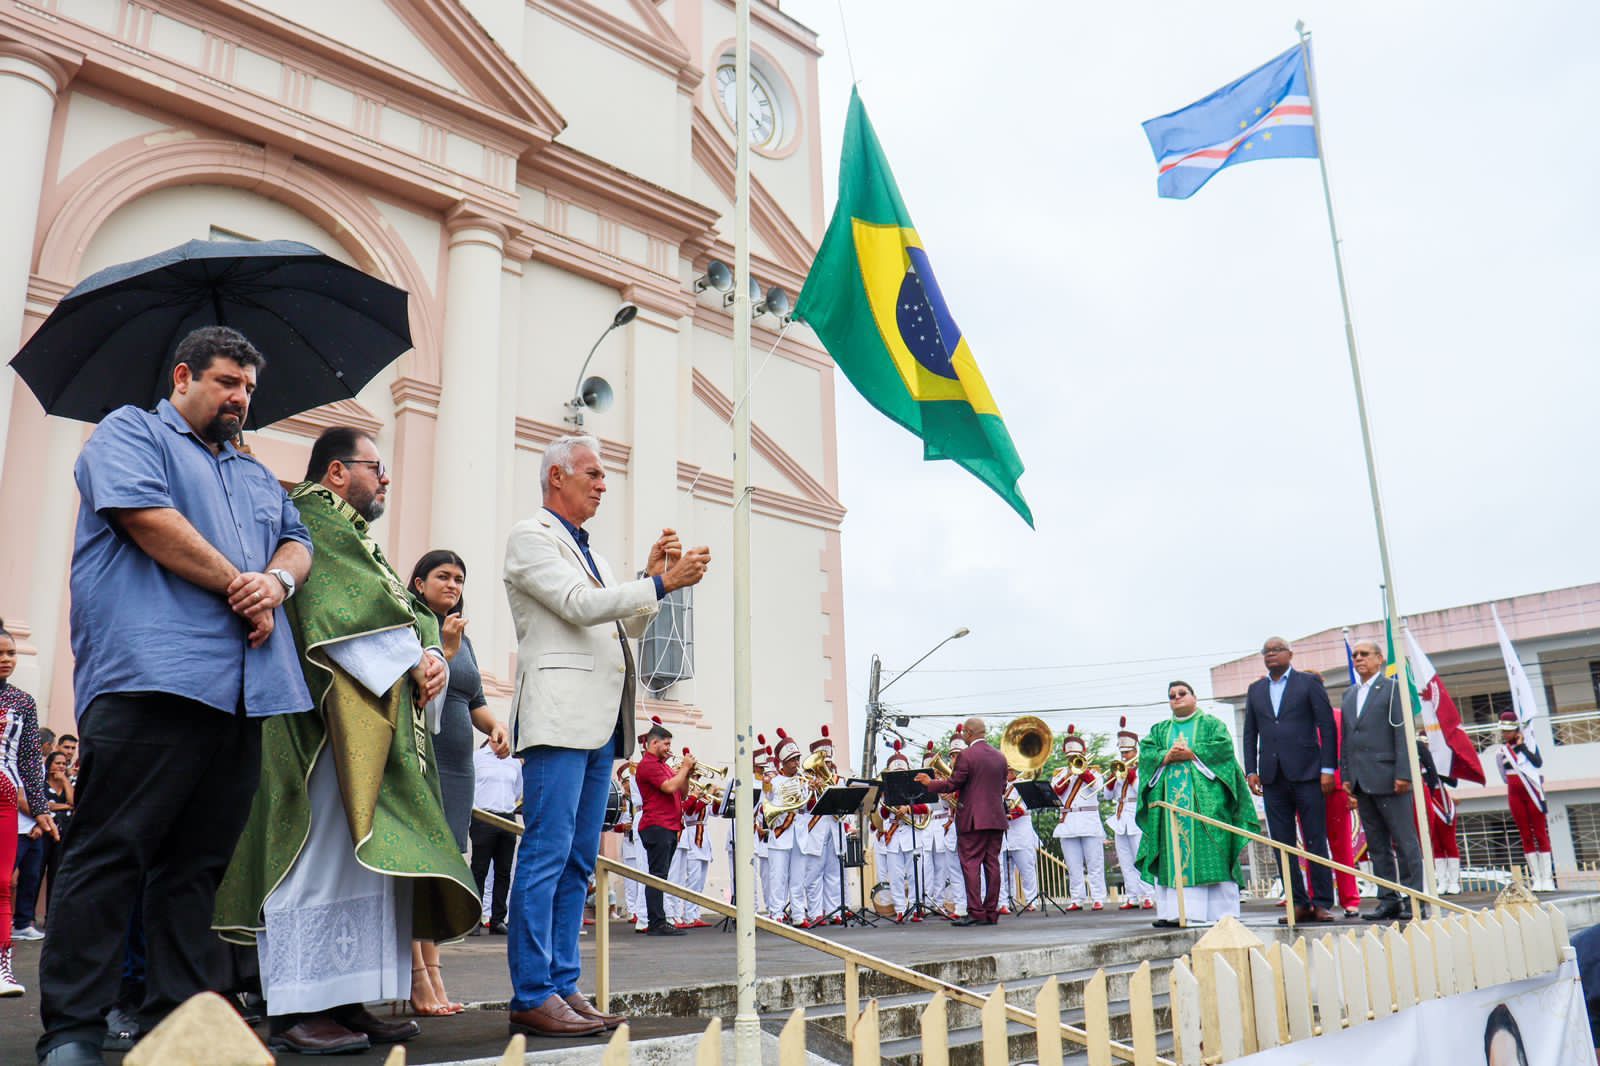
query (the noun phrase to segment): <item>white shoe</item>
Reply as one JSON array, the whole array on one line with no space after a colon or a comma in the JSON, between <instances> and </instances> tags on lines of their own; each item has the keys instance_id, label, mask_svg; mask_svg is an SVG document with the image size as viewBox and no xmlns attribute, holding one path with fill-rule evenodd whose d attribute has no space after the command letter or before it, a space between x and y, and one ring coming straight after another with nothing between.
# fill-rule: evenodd
<instances>
[{"instance_id":1,"label":"white shoe","mask_svg":"<svg viewBox=\"0 0 1600 1066\"><path fill-rule=\"evenodd\" d=\"M20 929L13 929L11 938L15 941L36 941L45 939L45 933L31 925Z\"/></svg>"},{"instance_id":2,"label":"white shoe","mask_svg":"<svg viewBox=\"0 0 1600 1066\"><path fill-rule=\"evenodd\" d=\"M24 994L25 988L14 977L11 964L12 948L0 949L0 997L17 997Z\"/></svg>"}]
</instances>

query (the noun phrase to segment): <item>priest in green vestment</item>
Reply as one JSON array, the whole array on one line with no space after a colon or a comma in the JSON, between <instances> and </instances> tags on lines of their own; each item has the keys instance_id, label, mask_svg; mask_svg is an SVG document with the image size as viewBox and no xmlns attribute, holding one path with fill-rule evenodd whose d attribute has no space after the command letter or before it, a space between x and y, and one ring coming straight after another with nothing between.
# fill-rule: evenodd
<instances>
[{"instance_id":1,"label":"priest in green vestment","mask_svg":"<svg viewBox=\"0 0 1600 1066\"><path fill-rule=\"evenodd\" d=\"M1259 832L1259 823L1248 786L1236 756L1231 735L1222 721L1199 710L1192 686L1180 681L1169 684L1170 718L1153 725L1139 744L1138 779L1141 784L1137 821L1143 835L1134 864L1143 878L1156 887L1157 928L1178 925L1177 865L1181 862L1185 915L1189 923L1209 923L1239 912L1239 889L1244 883L1239 859L1247 843L1245 838L1194 819L1177 816L1177 841L1173 840L1168 810L1153 805L1158 800L1249 831Z\"/></svg>"},{"instance_id":2,"label":"priest in green vestment","mask_svg":"<svg viewBox=\"0 0 1600 1066\"><path fill-rule=\"evenodd\" d=\"M417 1035L416 1022L377 1019L361 1004L410 997L411 939L446 940L467 934L481 914L476 887L443 813L431 739L430 706L436 715L447 675L436 619L406 588L370 535L370 525L383 511L389 477L371 436L341 426L324 432L313 447L306 480L290 493L311 536L318 562L285 607L315 706L311 712L278 716L263 727L261 780L247 824L217 897L214 925L227 940L256 944L271 1023L272 1050L316 1054L352 1051Z\"/></svg>"}]
</instances>

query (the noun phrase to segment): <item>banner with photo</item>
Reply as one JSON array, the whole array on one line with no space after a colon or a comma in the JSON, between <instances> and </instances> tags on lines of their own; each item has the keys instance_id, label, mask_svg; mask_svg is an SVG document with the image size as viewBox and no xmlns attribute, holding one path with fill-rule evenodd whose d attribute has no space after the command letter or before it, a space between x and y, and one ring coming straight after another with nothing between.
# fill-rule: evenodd
<instances>
[{"instance_id":1,"label":"banner with photo","mask_svg":"<svg viewBox=\"0 0 1600 1066\"><path fill-rule=\"evenodd\" d=\"M1373 1022L1234 1060L1237 1066L1345 1066L1352 1062L1405 1063L1414 1066L1574 1066L1596 1062L1576 963L1568 959L1556 973L1430 1001Z\"/></svg>"}]
</instances>

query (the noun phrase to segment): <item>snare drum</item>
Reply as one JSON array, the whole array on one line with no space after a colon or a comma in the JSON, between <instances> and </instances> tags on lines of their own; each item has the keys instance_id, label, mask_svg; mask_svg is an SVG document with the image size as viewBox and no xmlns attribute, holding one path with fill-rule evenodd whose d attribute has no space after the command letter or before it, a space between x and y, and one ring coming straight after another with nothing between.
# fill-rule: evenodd
<instances>
[{"instance_id":1,"label":"snare drum","mask_svg":"<svg viewBox=\"0 0 1600 1066\"><path fill-rule=\"evenodd\" d=\"M609 788L609 792L603 825L603 831L609 831L622 820L624 809L624 798L620 787L616 780L611 780Z\"/></svg>"}]
</instances>

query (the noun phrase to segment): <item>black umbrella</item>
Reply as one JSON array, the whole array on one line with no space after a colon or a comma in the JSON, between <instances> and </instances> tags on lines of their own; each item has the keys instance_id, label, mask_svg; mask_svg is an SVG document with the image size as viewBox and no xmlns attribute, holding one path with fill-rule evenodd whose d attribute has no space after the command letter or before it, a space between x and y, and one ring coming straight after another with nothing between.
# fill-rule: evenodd
<instances>
[{"instance_id":1,"label":"black umbrella","mask_svg":"<svg viewBox=\"0 0 1600 1066\"><path fill-rule=\"evenodd\" d=\"M290 241L193 241L149 257L100 270L73 288L10 363L50 414L94 423L125 403L148 409L170 394L176 344L193 329L220 324L240 331L267 359L245 426L259 428L308 409L353 396L383 368L411 347L406 292L332 259L308 244Z\"/></svg>"}]
</instances>

